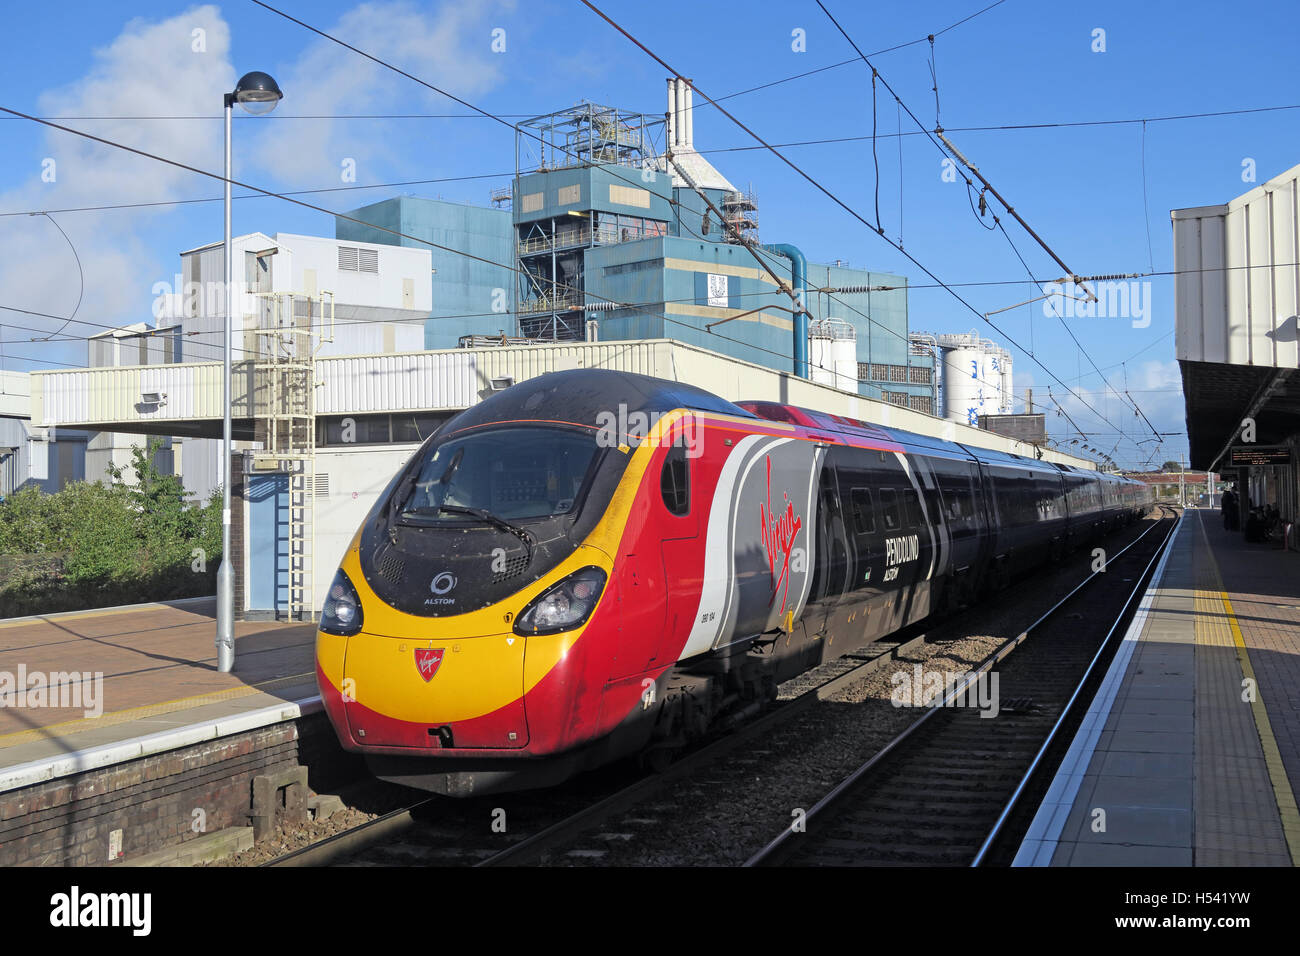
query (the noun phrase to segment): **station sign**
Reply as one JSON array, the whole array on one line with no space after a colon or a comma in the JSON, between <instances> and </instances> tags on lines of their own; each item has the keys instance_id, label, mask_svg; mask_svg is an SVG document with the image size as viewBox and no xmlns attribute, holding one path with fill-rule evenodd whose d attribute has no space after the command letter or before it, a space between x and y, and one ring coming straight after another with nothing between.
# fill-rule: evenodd
<instances>
[{"instance_id":1,"label":"station sign","mask_svg":"<svg viewBox=\"0 0 1300 956\"><path fill-rule=\"evenodd\" d=\"M1289 446L1283 445L1239 445L1231 447L1229 463L1230 467L1245 467L1289 464L1291 460L1291 450Z\"/></svg>"}]
</instances>

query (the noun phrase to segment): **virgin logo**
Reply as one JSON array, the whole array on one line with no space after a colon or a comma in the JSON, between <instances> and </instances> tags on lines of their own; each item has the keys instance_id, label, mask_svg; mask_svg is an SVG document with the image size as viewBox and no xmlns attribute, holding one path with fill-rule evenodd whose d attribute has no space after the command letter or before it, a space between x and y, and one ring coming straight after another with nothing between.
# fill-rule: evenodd
<instances>
[{"instance_id":1,"label":"virgin logo","mask_svg":"<svg viewBox=\"0 0 1300 956\"><path fill-rule=\"evenodd\" d=\"M431 649L427 648L416 648L414 652L415 662L421 677L427 682L431 680L438 670L446 648Z\"/></svg>"},{"instance_id":2,"label":"virgin logo","mask_svg":"<svg viewBox=\"0 0 1300 956\"><path fill-rule=\"evenodd\" d=\"M802 519L795 515L793 504L785 493L785 511L778 516L773 510L771 504L771 465L770 456L766 459L767 505L760 505L761 531L761 541L769 561L769 569L772 588L772 597L769 604L774 603L777 592L782 591L781 613L785 613L789 587L791 555L796 537L802 526ZM778 560L780 565L779 575L777 570Z\"/></svg>"}]
</instances>

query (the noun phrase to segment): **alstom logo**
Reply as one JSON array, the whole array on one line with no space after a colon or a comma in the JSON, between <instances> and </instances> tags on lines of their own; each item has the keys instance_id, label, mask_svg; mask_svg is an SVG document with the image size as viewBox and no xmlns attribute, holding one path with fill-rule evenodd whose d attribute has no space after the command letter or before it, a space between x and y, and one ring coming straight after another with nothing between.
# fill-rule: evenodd
<instances>
[{"instance_id":1,"label":"alstom logo","mask_svg":"<svg viewBox=\"0 0 1300 956\"><path fill-rule=\"evenodd\" d=\"M455 597L442 597L457 586L457 577L449 571L443 571L433 578L430 584L430 592L437 597L427 598L424 603L426 606L433 605L450 605L455 603Z\"/></svg>"}]
</instances>

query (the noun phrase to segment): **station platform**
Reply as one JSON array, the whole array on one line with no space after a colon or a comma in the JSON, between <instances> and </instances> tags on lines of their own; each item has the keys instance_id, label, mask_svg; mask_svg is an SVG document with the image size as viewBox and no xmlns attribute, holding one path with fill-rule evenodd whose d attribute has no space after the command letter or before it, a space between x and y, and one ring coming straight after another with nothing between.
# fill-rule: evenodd
<instances>
[{"instance_id":1,"label":"station platform","mask_svg":"<svg viewBox=\"0 0 1300 956\"><path fill-rule=\"evenodd\" d=\"M1300 817L1295 796L1300 790L1300 555L1271 544L1247 544L1240 533L1224 531L1218 511L1187 509L1106 675L1020 847L1013 866L1290 866L1300 864Z\"/></svg>"},{"instance_id":2,"label":"station platform","mask_svg":"<svg viewBox=\"0 0 1300 956\"><path fill-rule=\"evenodd\" d=\"M28 688L26 699L5 698L0 710L0 793L297 718L320 709L314 673L314 623L236 622L236 665L233 674L217 672L215 650L215 597L152 604L0 620L0 691ZM43 700L30 689L41 682L51 683Z\"/></svg>"}]
</instances>

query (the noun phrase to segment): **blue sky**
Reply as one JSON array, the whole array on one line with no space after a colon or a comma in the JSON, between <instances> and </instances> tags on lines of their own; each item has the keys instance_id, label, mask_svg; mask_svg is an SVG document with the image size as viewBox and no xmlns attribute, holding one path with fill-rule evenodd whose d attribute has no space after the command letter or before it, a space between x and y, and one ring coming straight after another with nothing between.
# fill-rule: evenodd
<instances>
[{"instance_id":1,"label":"blue sky","mask_svg":"<svg viewBox=\"0 0 1300 956\"><path fill-rule=\"evenodd\" d=\"M1296 105L1293 57L1298 25L1293 5L1172 2L1062 4L1007 0L934 40L940 119L954 141L1077 274L1171 270L1170 208L1222 203L1300 162L1300 111L1284 110L1210 118L1012 130L966 128L1110 121ZM304 114L465 113L464 108L330 43L250 2L203 5L137 1L130 19L114 4L66 3L47 16L6 23L0 105L43 116L206 116L202 119L75 119L66 124L219 172L221 95L244 70L266 69L279 79L287 98L270 118L239 118L235 129L236 176L274 190L340 188L343 160L355 160L357 185L505 173L502 178L320 193L305 199L339 211L400 192L482 203L513 169L512 131L485 119L293 119ZM665 71L576 0L532 0L526 3L284 3L280 8L498 114L540 114L587 99L656 114L664 110ZM696 95L695 143L731 181L755 187L765 240L795 242L813 259L900 273L910 278L912 328L981 334L1026 347L1079 395L1073 398L1016 348L1017 385L1046 405L1048 385L1074 421L1122 464L1139 464L1154 450L1119 436L1150 437L1150 430L1106 386L1057 320L1036 303L993 316L1001 335L978 317L1039 294L1031 284L959 287L972 312L858 222L768 153L743 149L754 141ZM852 49L814 2L610 3L597 5L714 98L848 59ZM882 87L878 99L881 222L886 233L948 284L1021 280L1027 275L1003 234L975 221L963 184L943 181L940 153L904 114L901 177L896 104ZM65 338L149 317L155 283L173 281L180 251L220 237L220 202L53 214L83 261L86 292ZM0 118L0 213L218 197L220 184L14 119ZM1151 276L1149 326L1121 317L1070 318L1069 327L1114 387L1127 389L1160 431L1185 431L1173 345L1173 279ZM871 72L860 61L723 101L728 111L773 144L871 134ZM72 252L49 218L0 216L0 305L66 317L77 303L80 282ZM867 54L935 34L993 0L863 4L823 0ZM785 147L787 156L870 221L876 219L871 141ZM62 321L2 310L5 368L53 368L85 362L84 341L27 342L60 329ZM936 124L928 41L871 57L879 72L929 129ZM234 229L333 234L332 219L270 198L236 202ZM1005 215L1008 233L1038 279L1053 279L1062 271ZM1186 449L1182 435L1167 439L1157 462ZM1074 434L1064 418L1052 415L1048 431L1067 439ZM496 29L505 30L505 52L491 50ZM1256 182L1242 181L1246 160L1254 161ZM1096 30L1105 30L1105 52L1094 52ZM793 50L795 30L804 31L806 50ZM53 159L54 182L41 179Z\"/></svg>"}]
</instances>

